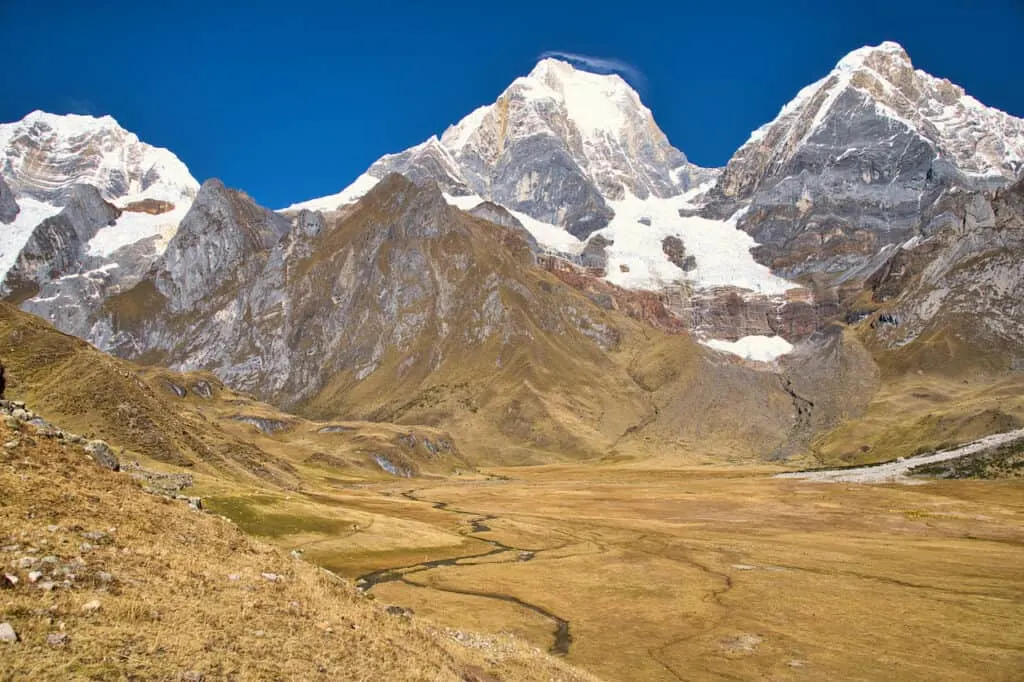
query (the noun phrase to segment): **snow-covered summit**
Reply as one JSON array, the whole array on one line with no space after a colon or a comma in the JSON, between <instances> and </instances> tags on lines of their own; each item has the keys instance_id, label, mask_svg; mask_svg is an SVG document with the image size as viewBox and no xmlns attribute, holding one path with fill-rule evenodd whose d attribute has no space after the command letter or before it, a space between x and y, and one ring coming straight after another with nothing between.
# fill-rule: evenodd
<instances>
[{"instance_id":1,"label":"snow-covered summit","mask_svg":"<svg viewBox=\"0 0 1024 682\"><path fill-rule=\"evenodd\" d=\"M20 121L0 125L0 172L15 193L49 203L59 202L61 194L74 184L88 184L96 187L104 198L116 204L149 198L179 204L188 204L195 197L199 185L182 162L170 151L143 143L134 133L124 130L112 116L95 117L73 114L61 115L34 110Z\"/></svg>"},{"instance_id":2,"label":"snow-covered summit","mask_svg":"<svg viewBox=\"0 0 1024 682\"><path fill-rule=\"evenodd\" d=\"M0 125L0 175L10 190L18 211L0 234L0 283L14 264L33 232L44 220L60 213L74 193L74 185L90 185L96 189L102 199L124 210L113 223L95 231L87 246L88 256L107 257L119 248L157 237L151 248L161 251L196 198L199 185L186 166L171 151L142 142L136 134L126 130L111 116L63 115L34 110L19 121Z\"/></svg>"},{"instance_id":3,"label":"snow-covered summit","mask_svg":"<svg viewBox=\"0 0 1024 682\"><path fill-rule=\"evenodd\" d=\"M558 59L541 59L527 75L515 79L493 103L476 109L441 135L400 153L383 156L365 175L379 179L392 172L402 173L416 182L434 181L450 196L476 195L583 238L608 224L615 214L610 204L628 196L665 198L677 196L712 177L716 172L690 164L683 153L672 146L637 93L620 76L590 73ZM364 176L358 183L334 196L293 205L291 209L315 206L335 208L337 200L354 200L371 185Z\"/></svg>"},{"instance_id":4,"label":"snow-covered summit","mask_svg":"<svg viewBox=\"0 0 1024 682\"><path fill-rule=\"evenodd\" d=\"M509 96L514 90L524 101L549 102L564 109L568 120L583 137L589 139L604 135L619 136L628 125L631 114L635 113L653 122L653 117L629 84L616 74L601 75L578 69L567 62L552 58L546 58L539 61L528 75L516 79L499 99ZM475 111L444 133L444 142L448 148L457 151L467 144L473 131L480 127L490 106Z\"/></svg>"},{"instance_id":5,"label":"snow-covered summit","mask_svg":"<svg viewBox=\"0 0 1024 682\"><path fill-rule=\"evenodd\" d=\"M983 104L947 79L938 78L914 67L906 50L896 42L887 41L875 46L861 47L844 56L829 74L801 90L794 99L785 105L775 119L755 131L744 147L763 144L770 133L780 153L793 150L801 143L811 141L816 135L828 133L825 125L832 114L851 101L843 96L850 92L874 106L878 115L908 128L934 145L938 151L962 172L972 176L1001 176L1009 180L1016 178L1024 167L1024 120Z\"/></svg>"}]
</instances>

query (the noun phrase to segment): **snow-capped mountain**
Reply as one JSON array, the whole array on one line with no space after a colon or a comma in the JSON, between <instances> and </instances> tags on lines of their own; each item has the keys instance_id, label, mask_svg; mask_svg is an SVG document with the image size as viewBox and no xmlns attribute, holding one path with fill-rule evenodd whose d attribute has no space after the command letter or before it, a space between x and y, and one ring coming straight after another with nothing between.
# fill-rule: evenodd
<instances>
[{"instance_id":1,"label":"snow-capped mountain","mask_svg":"<svg viewBox=\"0 0 1024 682\"><path fill-rule=\"evenodd\" d=\"M384 156L341 193L292 205L287 210L331 210L358 200L382 178L395 171L418 183L435 182L453 204L467 211L487 201L503 206L529 231L543 249L574 259L587 250L587 259L606 270L608 281L627 288L656 289L687 279L698 287L735 286L761 293L780 293L795 286L773 275L749 255L754 242L729 221L680 216L680 209L690 208L689 199L716 177L718 171L690 164L683 153L672 146L637 93L619 76L593 74L556 59L544 59L526 76L518 78L492 104L478 108L442 134L400 153ZM681 241L692 263L686 270L666 256L664 242L670 238ZM598 235L602 238L588 248L588 238Z\"/></svg>"},{"instance_id":2,"label":"snow-capped mountain","mask_svg":"<svg viewBox=\"0 0 1024 682\"><path fill-rule=\"evenodd\" d=\"M88 185L95 189L101 198L116 208L116 218L108 225L103 225L87 234L81 230L76 230L83 238L87 236L86 252L91 256L106 257L118 249L155 237L158 251L165 245L195 198L199 185L182 162L170 151L144 143L109 116L58 115L34 111L18 122L0 125L0 175L10 191L16 210L0 211L0 220L5 223L0 232L0 281L15 264L22 249L43 221L59 214L76 194L73 188L77 185Z\"/></svg>"},{"instance_id":3,"label":"snow-capped mountain","mask_svg":"<svg viewBox=\"0 0 1024 682\"><path fill-rule=\"evenodd\" d=\"M994 188L1008 184L1024 171L1024 121L983 105L958 86L914 68L906 51L893 41L852 51L825 77L801 90L773 121L756 130L732 158L709 194L708 217L732 216L738 208L749 208L739 225L762 244L758 259L786 277L818 271L839 273L859 266L881 247L910 239L921 212L949 187Z\"/></svg>"},{"instance_id":4,"label":"snow-capped mountain","mask_svg":"<svg viewBox=\"0 0 1024 682\"><path fill-rule=\"evenodd\" d=\"M194 199L199 186L184 164L169 150L152 146L139 140L138 136L124 129L110 116L95 117L75 114L57 115L34 110L18 122L0 125L0 170L15 193L51 203L58 202L62 192L74 184L88 184L97 188L103 198L115 204L150 199L175 203Z\"/></svg>"},{"instance_id":5,"label":"snow-capped mountain","mask_svg":"<svg viewBox=\"0 0 1024 682\"><path fill-rule=\"evenodd\" d=\"M635 92L616 76L598 76L549 59L447 131L403 152L383 157L340 193L273 212L213 179L199 189L175 159L145 146L111 120L34 116L1 129L0 237L9 240L12 225L29 224L5 280L7 299L116 355L215 372L232 386L313 416L427 420L458 428L467 441L507 438L531 449L573 450L582 440L609 445L646 419L661 419L670 443L677 428L741 397L749 407L779 414L777 435L757 438L782 455L865 406L886 353L901 354L900 366L913 367L939 345L969 360L984 355L987 372L1016 366L1024 328L1020 303L1023 185L1002 189L1021 169L1024 122L978 104L957 87L913 69L903 49L891 43L855 51L756 132L722 172L695 167L670 145ZM685 381L651 403L651 393L685 375ZM130 221L165 220L163 233ZM734 356L760 362L754 374ZM636 333L646 322L658 332Z\"/></svg>"},{"instance_id":6,"label":"snow-capped mountain","mask_svg":"<svg viewBox=\"0 0 1024 682\"><path fill-rule=\"evenodd\" d=\"M454 196L476 195L583 238L607 225L615 213L607 202L631 197L673 197L714 176L714 172L689 163L683 153L672 147L635 91L619 76L588 73L556 59L543 59L528 75L516 79L492 104L478 108L442 134L401 153L384 156L353 187L335 195L297 204L289 208L331 209L359 197L377 180L392 172L400 172L416 182L436 181L444 192Z\"/></svg>"}]
</instances>

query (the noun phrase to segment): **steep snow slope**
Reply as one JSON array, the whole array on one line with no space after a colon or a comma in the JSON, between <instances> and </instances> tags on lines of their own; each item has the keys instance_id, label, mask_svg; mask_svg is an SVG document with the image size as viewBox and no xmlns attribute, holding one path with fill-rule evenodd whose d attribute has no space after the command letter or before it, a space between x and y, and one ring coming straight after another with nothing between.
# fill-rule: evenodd
<instances>
[{"instance_id":1,"label":"steep snow slope","mask_svg":"<svg viewBox=\"0 0 1024 682\"><path fill-rule=\"evenodd\" d=\"M19 212L12 223L0 226L0 283L14 264L19 254L31 235L35 227L44 220L55 215L60 212L61 207L36 200L29 197L23 197L18 200Z\"/></svg>"},{"instance_id":2,"label":"steep snow slope","mask_svg":"<svg viewBox=\"0 0 1024 682\"><path fill-rule=\"evenodd\" d=\"M621 201L611 202L616 214L609 226L594 234L612 242L606 249L608 281L624 288L654 290L685 280L699 289L726 286L733 286L764 295L782 294L796 285L772 274L768 268L755 262L749 250L756 245L751 236L735 228L735 219L720 221L693 216L681 217L678 210L686 204L678 198L644 200L629 196ZM541 246L554 253L577 257L587 244L558 227L535 220L520 212L510 211L536 239ZM695 267L687 272L671 262L665 253L663 243L666 237L677 237L682 241L688 254L694 257ZM464 210L470 210L485 200L475 195L457 197L445 196L450 203Z\"/></svg>"},{"instance_id":3,"label":"steep snow slope","mask_svg":"<svg viewBox=\"0 0 1024 682\"><path fill-rule=\"evenodd\" d=\"M318 211L332 211L342 206L354 203L367 193L378 183L380 179L367 174L362 174L350 185L336 194L293 204L281 211L285 212L305 210Z\"/></svg>"}]
</instances>

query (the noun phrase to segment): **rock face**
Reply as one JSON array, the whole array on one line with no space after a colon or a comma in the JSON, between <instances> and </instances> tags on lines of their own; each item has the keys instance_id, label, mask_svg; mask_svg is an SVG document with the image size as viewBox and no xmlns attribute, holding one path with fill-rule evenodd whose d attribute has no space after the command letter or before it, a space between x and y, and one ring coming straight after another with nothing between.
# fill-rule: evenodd
<instances>
[{"instance_id":1,"label":"rock face","mask_svg":"<svg viewBox=\"0 0 1024 682\"><path fill-rule=\"evenodd\" d=\"M957 86L914 69L905 51L893 42L860 49L845 57L828 76L802 90L775 120L761 128L737 151L709 194L705 215L723 217L743 208L747 210L738 224L761 244L754 255L782 276L797 277L816 272L839 273L861 266L884 246L900 243L912 237L922 211L951 187L990 189L1009 183L1024 169L1024 121L982 105Z\"/></svg>"},{"instance_id":2,"label":"rock face","mask_svg":"<svg viewBox=\"0 0 1024 682\"><path fill-rule=\"evenodd\" d=\"M607 225L614 213L607 201L623 199L628 194L641 198L675 196L714 176L714 172L689 163L683 153L672 147L635 91L619 76L588 73L556 59L542 59L528 76L516 79L494 103L476 110L437 137L401 153L383 157L369 169L366 176L379 179L395 171L418 183L436 182L446 193L457 196L475 195L565 229L580 239ZM353 198L349 191L340 195L293 206L328 209Z\"/></svg>"},{"instance_id":3,"label":"rock face","mask_svg":"<svg viewBox=\"0 0 1024 682\"><path fill-rule=\"evenodd\" d=\"M58 215L46 219L35 228L22 250L13 268L8 272L4 285L10 291L37 291L40 285L77 269L87 258L87 244L101 228L113 223L122 212L102 199L96 187L81 184L71 186L67 191L66 204Z\"/></svg>"},{"instance_id":4,"label":"rock face","mask_svg":"<svg viewBox=\"0 0 1024 682\"><path fill-rule=\"evenodd\" d=\"M553 394L572 395L576 381L629 383L620 374L609 378L611 362L603 352L618 344L618 332L603 310L566 287L560 294L535 270L529 244L517 231L472 216L447 204L437 187L421 187L398 175L390 175L345 214L314 220L315 213L296 215L291 222L254 204L249 198L214 181L204 183L192 209L164 254L135 288L111 297L91 321L91 339L123 356L155 358L175 368L212 370L234 386L310 415L401 420L417 412L416 405L433 405L428 424L451 411L495 402L510 408L499 417L505 429L520 430L519 439L538 443L563 439L571 449L574 436L539 413L526 416L531 374L541 371ZM553 379L545 365L523 364L523 354L560 357L572 349ZM506 393L475 396L483 376L510 389ZM626 388L624 416L646 409L631 402ZM409 399L423 391L434 397L422 403Z\"/></svg>"},{"instance_id":5,"label":"rock face","mask_svg":"<svg viewBox=\"0 0 1024 682\"><path fill-rule=\"evenodd\" d=\"M178 231L155 266L157 290L168 300L168 310L175 313L191 310L201 301L233 281L237 285L246 281L244 264L252 255L271 249L291 229L290 221L282 216L259 206L243 193L228 189L217 179L204 183L191 209L180 224ZM310 217L305 214L302 218L305 235L310 231Z\"/></svg>"},{"instance_id":6,"label":"rock face","mask_svg":"<svg viewBox=\"0 0 1024 682\"><path fill-rule=\"evenodd\" d=\"M0 174L0 223L9 224L15 220L20 209L12 191L4 179L2 174Z\"/></svg>"},{"instance_id":7,"label":"rock face","mask_svg":"<svg viewBox=\"0 0 1024 682\"><path fill-rule=\"evenodd\" d=\"M1024 345L1024 305L1018 292L1024 290L1024 179L1007 188L988 192L953 191L940 199L921 218L920 237L889 252L888 257L866 280L874 302L881 308L869 315L874 336L891 349L911 349L915 340L941 335L958 346L970 349L970 356L942 359L962 364L987 363L994 370L1010 370Z\"/></svg>"}]
</instances>

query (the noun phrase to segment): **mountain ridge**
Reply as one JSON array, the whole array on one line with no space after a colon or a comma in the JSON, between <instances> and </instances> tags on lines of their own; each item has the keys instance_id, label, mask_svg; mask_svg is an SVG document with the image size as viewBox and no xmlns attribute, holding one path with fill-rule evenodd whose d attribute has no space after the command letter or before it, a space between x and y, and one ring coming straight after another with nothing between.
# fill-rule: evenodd
<instances>
[{"instance_id":1,"label":"mountain ridge","mask_svg":"<svg viewBox=\"0 0 1024 682\"><path fill-rule=\"evenodd\" d=\"M510 443L508 461L535 462L553 456L592 456L628 441L640 430L668 443L692 415L722 409L715 426L695 433L720 433L744 401L721 402L717 387L698 400L684 395L691 386L730 386L770 400L754 428L733 442L760 454L798 455L816 434L834 427L839 408L852 415L865 407L878 384L856 378L869 375L932 322L936 308L926 302L964 281L948 273L998 244L998 233L1015 219L990 220L989 213L1018 210L1013 202L994 203L984 188L1007 182L990 175L979 189L924 132L879 105L857 78L881 71L923 96L966 98L962 91L914 71L901 47L885 44L852 52L824 79L806 89L746 145L720 174L691 166L667 140L636 93L619 77L583 73L560 61L543 61L489 104L416 147L380 159L342 193L274 212L216 180L205 181L174 230L98 254L94 241L109 227L69 225L77 240L38 237L30 262L14 271L22 307L118 355L181 369L213 371L231 386L311 417L407 421L454 428L459 437L487 444ZM982 286L1017 281L1014 266L993 260L993 267L976 271ZM820 372L831 363L857 368L841 374L857 394L848 401L828 394L842 389ZM907 321L898 338L837 334L835 324L883 330ZM116 222L163 206L111 206ZM657 372L673 380L654 380L632 364L651 357ZM684 368L667 370L657 348L665 344ZM1004 328L1020 315L1015 306L999 302ZM930 272L926 288L895 273ZM996 303L968 296L980 315ZM951 251L950 239L965 232L973 237ZM967 349L984 342L980 335L965 334ZM579 114L599 94L602 108ZM678 346L660 339L664 332L681 337ZM974 199L948 202L959 191Z\"/></svg>"}]
</instances>

